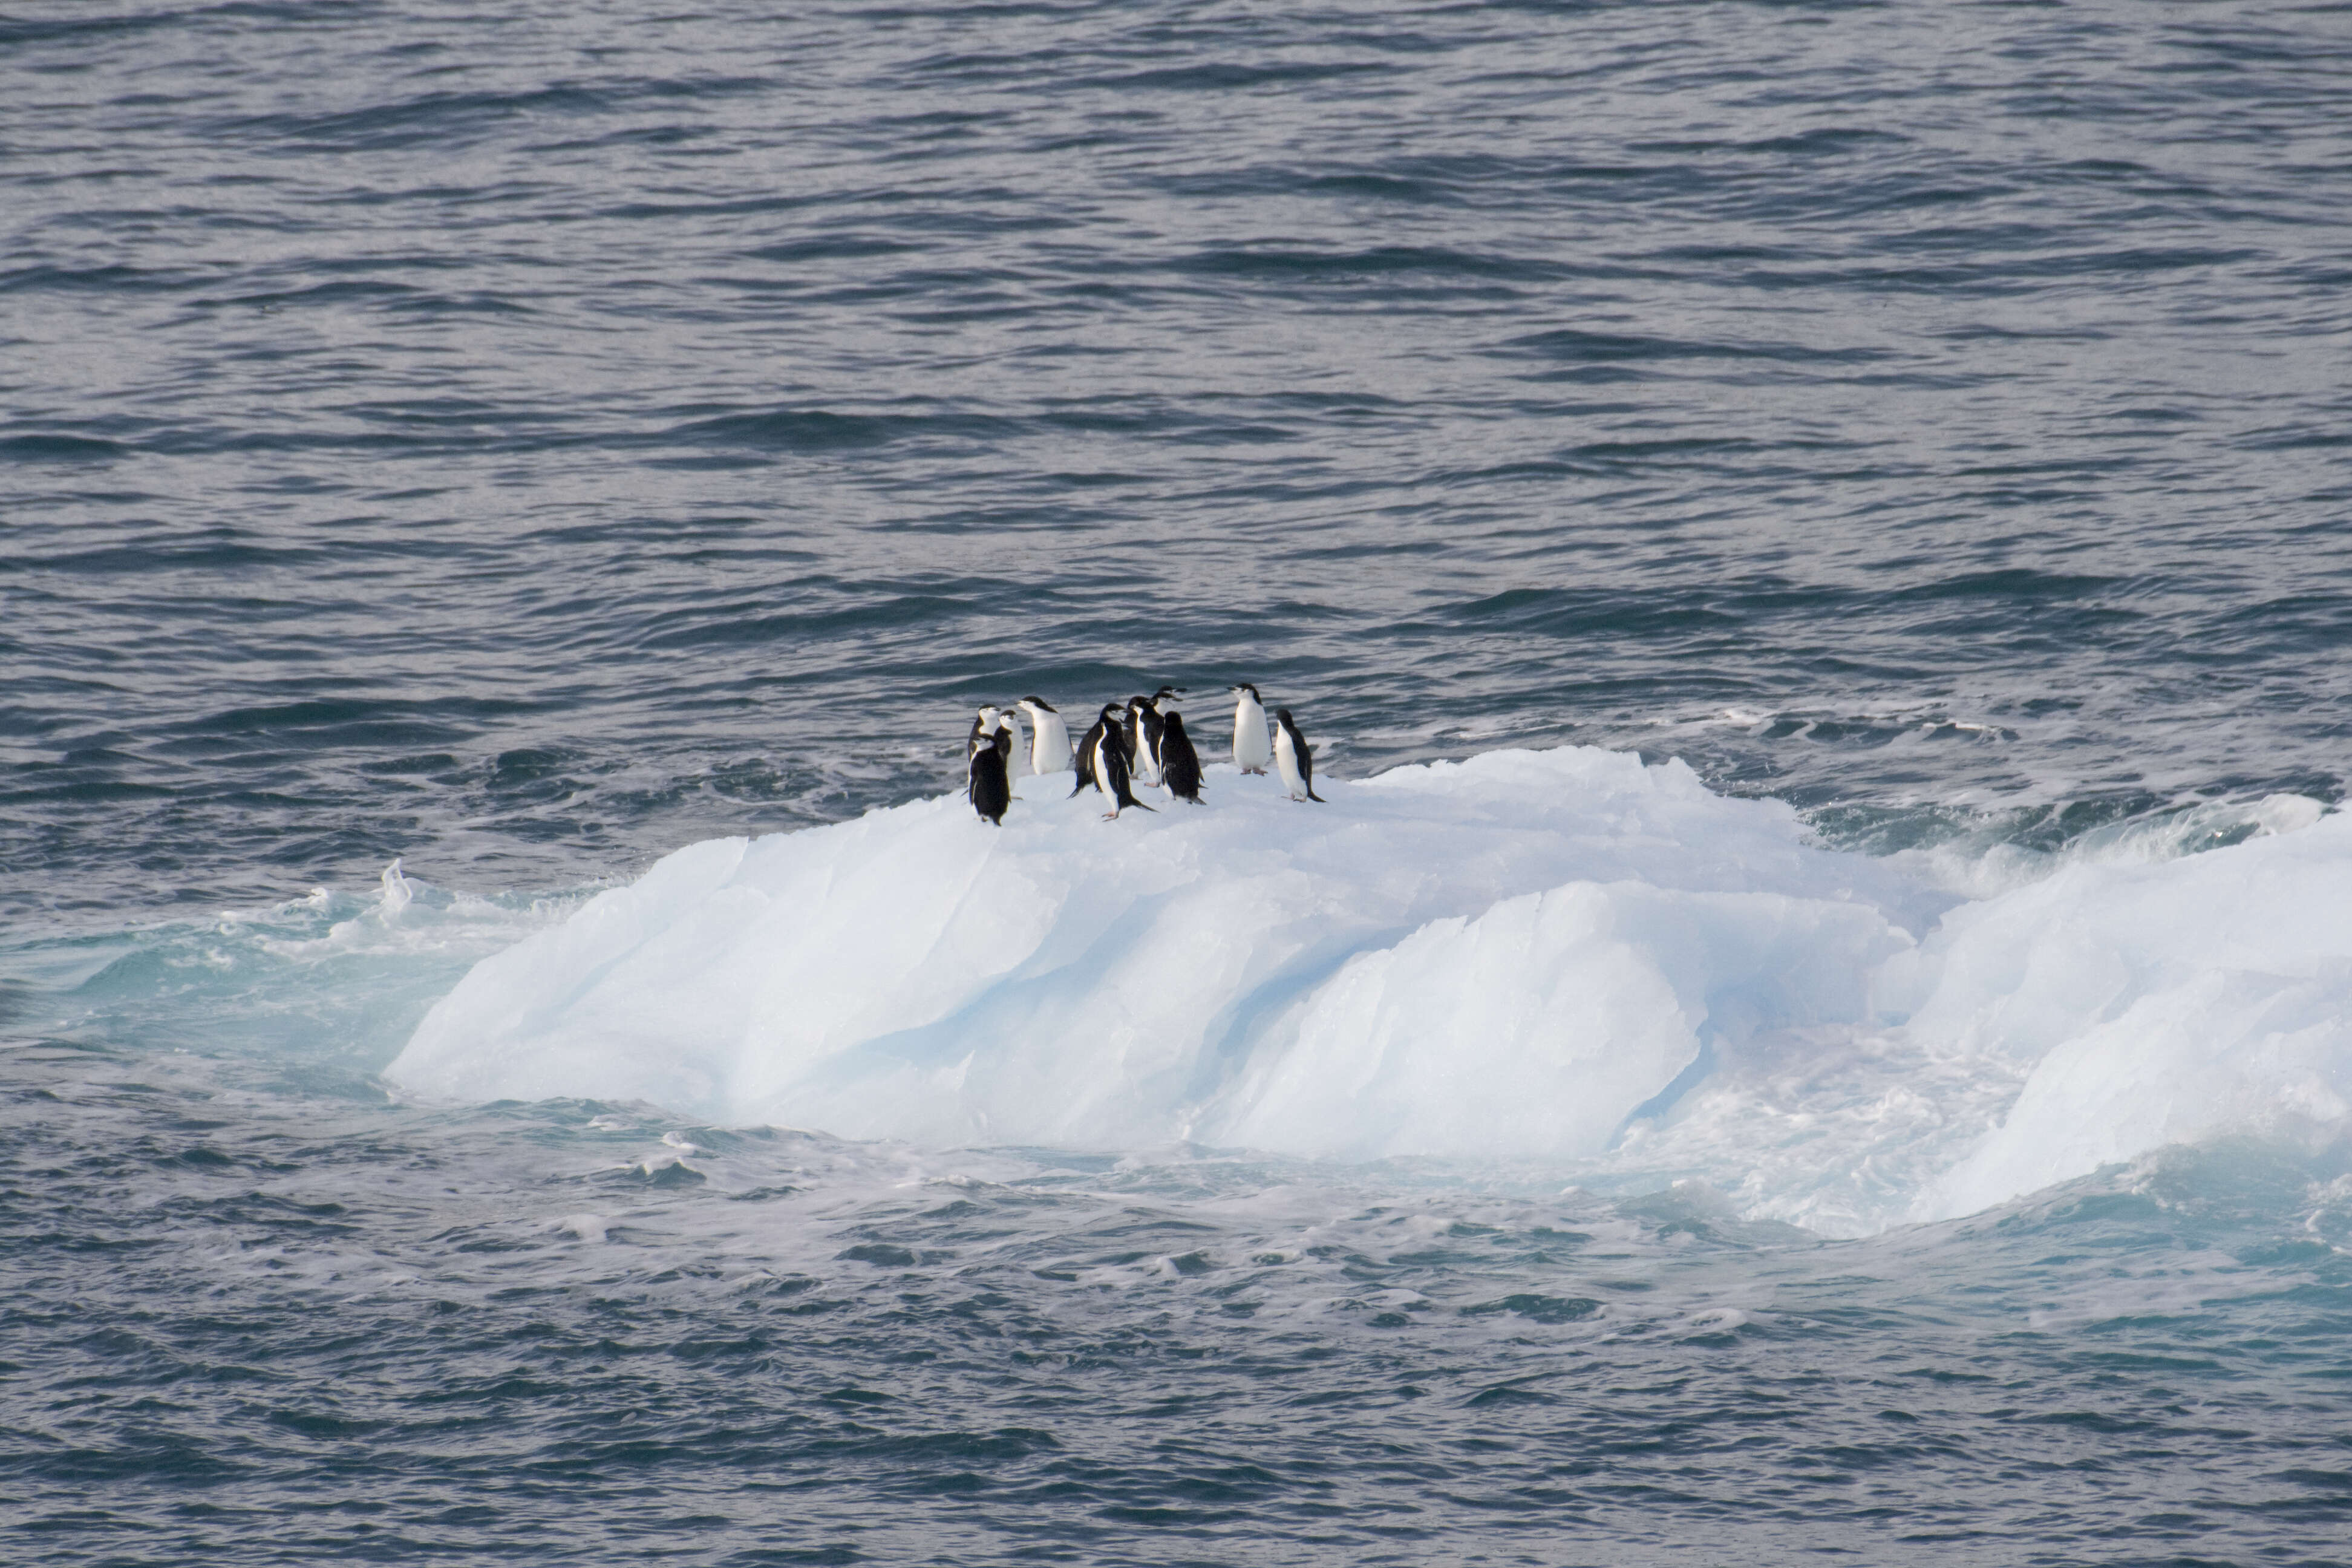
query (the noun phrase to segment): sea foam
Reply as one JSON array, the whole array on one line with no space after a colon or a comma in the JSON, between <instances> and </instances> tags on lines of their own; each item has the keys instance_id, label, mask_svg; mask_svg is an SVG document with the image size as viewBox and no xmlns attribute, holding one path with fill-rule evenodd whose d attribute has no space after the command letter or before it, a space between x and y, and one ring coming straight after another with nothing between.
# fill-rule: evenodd
<instances>
[{"instance_id":1,"label":"sea foam","mask_svg":"<svg viewBox=\"0 0 2352 1568\"><path fill-rule=\"evenodd\" d=\"M1211 768L1208 804L1101 820L1097 797L1062 798L1069 774L1029 779L1002 830L947 795L823 828L695 844L477 967L425 1019L385 1077L432 1097L643 1100L720 1123L782 1123L913 1142L1134 1149L1185 1141L1305 1157L1550 1161L1601 1173L1666 1167L1714 1180L1748 1211L1845 1232L1969 1211L2164 1144L2242 1131L2334 1137L2352 1100L2352 824L2283 808L2249 841L2185 858L2080 861L1998 895L1969 902L1895 863L1821 847L1785 804L1716 795L1680 763L1574 748L1490 753L1328 784L1329 806L1287 802L1271 781Z\"/></svg>"}]
</instances>

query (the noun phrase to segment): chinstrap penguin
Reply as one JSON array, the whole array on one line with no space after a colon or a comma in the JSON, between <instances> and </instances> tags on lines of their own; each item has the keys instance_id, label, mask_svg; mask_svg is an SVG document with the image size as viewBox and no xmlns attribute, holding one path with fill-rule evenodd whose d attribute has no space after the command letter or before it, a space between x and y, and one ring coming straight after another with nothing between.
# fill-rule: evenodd
<instances>
[{"instance_id":1,"label":"chinstrap penguin","mask_svg":"<svg viewBox=\"0 0 2352 1568\"><path fill-rule=\"evenodd\" d=\"M1313 758L1311 749L1297 727L1289 710L1283 709L1276 711L1277 728L1275 736L1275 759L1287 795L1294 800L1307 800L1328 804L1312 790Z\"/></svg>"},{"instance_id":2,"label":"chinstrap penguin","mask_svg":"<svg viewBox=\"0 0 2352 1568\"><path fill-rule=\"evenodd\" d=\"M992 705L984 705L979 708L977 716L968 737L967 751L968 761L988 743L987 737L992 734L996 729L1000 710Z\"/></svg>"},{"instance_id":3,"label":"chinstrap penguin","mask_svg":"<svg viewBox=\"0 0 2352 1568\"><path fill-rule=\"evenodd\" d=\"M1106 746L1123 752L1124 739L1118 726L1119 703L1105 704L1100 715L1085 732L1076 750L1076 774L1072 796L1089 787L1099 787L1097 781L1097 757Z\"/></svg>"},{"instance_id":4,"label":"chinstrap penguin","mask_svg":"<svg viewBox=\"0 0 2352 1568\"><path fill-rule=\"evenodd\" d=\"M1057 710L1041 698L1031 696L1023 698L1018 705L1028 718L1033 739L1030 762L1031 771L1038 775L1057 773L1071 767L1071 745L1066 727Z\"/></svg>"},{"instance_id":5,"label":"chinstrap penguin","mask_svg":"<svg viewBox=\"0 0 2352 1568\"><path fill-rule=\"evenodd\" d=\"M1161 782L1172 798L1201 805L1202 775L1200 761L1186 731L1181 713L1170 711L1163 720L1160 742Z\"/></svg>"},{"instance_id":6,"label":"chinstrap penguin","mask_svg":"<svg viewBox=\"0 0 2352 1568\"><path fill-rule=\"evenodd\" d=\"M1008 739L1007 769L1008 781L1016 781L1029 772L1030 752L1015 712L1009 709L999 711L998 731Z\"/></svg>"},{"instance_id":7,"label":"chinstrap penguin","mask_svg":"<svg viewBox=\"0 0 2352 1568\"><path fill-rule=\"evenodd\" d=\"M1155 784L1159 781L1156 751L1156 731L1160 720L1151 706L1155 698L1139 695L1128 700L1121 725L1131 777L1138 784Z\"/></svg>"},{"instance_id":8,"label":"chinstrap penguin","mask_svg":"<svg viewBox=\"0 0 2352 1568\"><path fill-rule=\"evenodd\" d=\"M987 743L973 751L968 764L968 795L980 816L993 826L1000 826L1012 799L1008 766L1013 741L1001 728L991 735Z\"/></svg>"},{"instance_id":9,"label":"chinstrap penguin","mask_svg":"<svg viewBox=\"0 0 2352 1568\"><path fill-rule=\"evenodd\" d=\"M1233 737L1233 762L1243 773L1265 774L1273 759L1269 744L1265 712L1255 686L1245 683L1232 688L1236 702Z\"/></svg>"},{"instance_id":10,"label":"chinstrap penguin","mask_svg":"<svg viewBox=\"0 0 2352 1568\"><path fill-rule=\"evenodd\" d=\"M1154 695L1146 700L1141 714L1141 735L1151 773L1145 782L1159 782L1162 766L1161 736L1166 718L1175 711L1174 701L1181 689L1162 685Z\"/></svg>"},{"instance_id":11,"label":"chinstrap penguin","mask_svg":"<svg viewBox=\"0 0 2352 1568\"><path fill-rule=\"evenodd\" d=\"M1114 728L1119 704L1106 704L1101 717L1107 734L1095 747L1093 757L1094 782L1098 790L1112 801L1112 809L1104 815L1106 820L1116 819L1123 809L1132 806L1150 811L1154 809L1137 800L1131 793L1127 754Z\"/></svg>"}]
</instances>

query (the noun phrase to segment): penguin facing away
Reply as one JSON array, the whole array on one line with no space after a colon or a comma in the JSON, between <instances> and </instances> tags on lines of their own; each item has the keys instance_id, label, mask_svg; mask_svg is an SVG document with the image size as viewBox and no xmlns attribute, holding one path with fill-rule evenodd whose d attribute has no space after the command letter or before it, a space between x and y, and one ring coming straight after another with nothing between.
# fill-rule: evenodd
<instances>
[{"instance_id":1,"label":"penguin facing away","mask_svg":"<svg viewBox=\"0 0 2352 1568\"><path fill-rule=\"evenodd\" d=\"M1100 788L1097 779L1097 758L1106 745L1115 750L1122 750L1125 742L1117 726L1120 704L1105 704L1100 715L1084 734L1076 752L1076 774L1072 796L1089 787Z\"/></svg>"},{"instance_id":2,"label":"penguin facing away","mask_svg":"<svg viewBox=\"0 0 2352 1568\"><path fill-rule=\"evenodd\" d=\"M1244 773L1264 774L1274 759L1268 742L1266 715L1255 686L1244 683L1232 688L1236 699L1232 755L1235 766Z\"/></svg>"},{"instance_id":3,"label":"penguin facing away","mask_svg":"<svg viewBox=\"0 0 2352 1568\"><path fill-rule=\"evenodd\" d=\"M1030 766L1033 773L1042 774L1062 772L1071 767L1071 745L1066 726L1057 710L1038 697L1031 696L1021 700L1019 706L1028 718L1032 735Z\"/></svg>"},{"instance_id":4,"label":"penguin facing away","mask_svg":"<svg viewBox=\"0 0 2352 1568\"><path fill-rule=\"evenodd\" d=\"M1096 787L1112 801L1112 809L1104 815L1106 820L1116 819L1126 807L1133 806L1148 811L1154 809L1137 800L1131 793L1127 754L1116 732L1111 731L1095 748L1093 761ZM1106 726L1115 723L1118 704L1105 705L1103 719Z\"/></svg>"},{"instance_id":5,"label":"penguin facing away","mask_svg":"<svg viewBox=\"0 0 2352 1568\"><path fill-rule=\"evenodd\" d=\"M1312 790L1313 761L1311 749L1297 727L1289 710L1284 708L1276 713L1278 726L1275 735L1275 759L1287 794L1293 801L1307 800L1328 804Z\"/></svg>"},{"instance_id":6,"label":"penguin facing away","mask_svg":"<svg viewBox=\"0 0 2352 1568\"><path fill-rule=\"evenodd\" d=\"M974 752L969 763L968 795L980 816L992 826L999 826L1011 802L1011 787L1008 768L1012 744L1010 736L1000 729L992 735L989 743Z\"/></svg>"},{"instance_id":7,"label":"penguin facing away","mask_svg":"<svg viewBox=\"0 0 2352 1568\"><path fill-rule=\"evenodd\" d=\"M1164 717L1160 743L1161 781L1172 798L1200 805L1202 774L1198 756L1186 732L1181 713L1171 711Z\"/></svg>"}]
</instances>

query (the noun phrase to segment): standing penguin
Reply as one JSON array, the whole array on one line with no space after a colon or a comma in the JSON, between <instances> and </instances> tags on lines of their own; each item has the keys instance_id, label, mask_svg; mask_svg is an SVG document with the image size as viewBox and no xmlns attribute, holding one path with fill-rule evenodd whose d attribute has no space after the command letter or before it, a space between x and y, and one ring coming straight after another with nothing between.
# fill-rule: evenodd
<instances>
[{"instance_id":1,"label":"standing penguin","mask_svg":"<svg viewBox=\"0 0 2352 1568\"><path fill-rule=\"evenodd\" d=\"M1173 705L1179 689L1164 685L1152 696L1145 700L1139 717L1140 726L1139 733L1150 771L1143 782L1160 782L1163 760L1161 756L1161 737L1166 718L1175 710Z\"/></svg>"},{"instance_id":2,"label":"standing penguin","mask_svg":"<svg viewBox=\"0 0 2352 1568\"><path fill-rule=\"evenodd\" d=\"M1149 811L1153 809L1136 800L1131 792L1127 754L1117 733L1110 727L1115 724L1119 704L1106 704L1101 719L1108 733L1095 747L1093 761L1094 782L1098 790L1113 802L1112 809L1105 815L1105 819L1116 819L1122 810L1131 805Z\"/></svg>"},{"instance_id":3,"label":"standing penguin","mask_svg":"<svg viewBox=\"0 0 2352 1568\"><path fill-rule=\"evenodd\" d=\"M1120 724L1128 755L1130 775L1139 784L1154 784L1159 782L1152 731L1159 723L1158 715L1151 710L1152 698L1139 695L1129 699Z\"/></svg>"},{"instance_id":4,"label":"standing penguin","mask_svg":"<svg viewBox=\"0 0 2352 1568\"><path fill-rule=\"evenodd\" d=\"M1011 740L1000 728L992 734L987 743L974 751L969 762L968 795L981 817L993 826L1000 826L1012 799L1008 766L1011 752Z\"/></svg>"},{"instance_id":5,"label":"standing penguin","mask_svg":"<svg viewBox=\"0 0 2352 1568\"><path fill-rule=\"evenodd\" d=\"M999 731L1008 739L1007 771L1009 781L1016 780L1029 773L1029 752L1016 714L1010 709L1000 711L998 722Z\"/></svg>"},{"instance_id":6,"label":"standing penguin","mask_svg":"<svg viewBox=\"0 0 2352 1568\"><path fill-rule=\"evenodd\" d=\"M1244 773L1264 774L1273 759L1268 742L1266 716L1255 686L1244 683L1231 689L1237 698L1234 728L1233 758L1235 766Z\"/></svg>"},{"instance_id":7,"label":"standing penguin","mask_svg":"<svg viewBox=\"0 0 2352 1568\"><path fill-rule=\"evenodd\" d=\"M1097 754L1107 745L1114 749L1123 749L1125 740L1117 726L1120 705L1114 703L1105 705L1101 714L1084 734L1076 752L1076 774L1072 796L1089 787L1098 787L1096 777Z\"/></svg>"},{"instance_id":8,"label":"standing penguin","mask_svg":"<svg viewBox=\"0 0 2352 1568\"><path fill-rule=\"evenodd\" d=\"M1287 794L1292 800L1309 800L1328 804L1312 790L1313 760L1311 749L1297 727L1288 709L1282 709L1276 715L1278 724L1275 738L1275 758Z\"/></svg>"},{"instance_id":9,"label":"standing penguin","mask_svg":"<svg viewBox=\"0 0 2352 1568\"><path fill-rule=\"evenodd\" d=\"M1188 737L1181 713L1171 711L1164 717L1160 743L1161 780L1172 798L1201 805L1202 770L1198 756Z\"/></svg>"},{"instance_id":10,"label":"standing penguin","mask_svg":"<svg viewBox=\"0 0 2352 1568\"><path fill-rule=\"evenodd\" d=\"M967 741L967 763L982 748L989 743L988 737L993 734L1000 710L992 705L984 705L980 708Z\"/></svg>"},{"instance_id":11,"label":"standing penguin","mask_svg":"<svg viewBox=\"0 0 2352 1568\"><path fill-rule=\"evenodd\" d=\"M1057 710L1038 697L1032 696L1022 699L1018 705L1028 717L1033 739L1030 764L1032 773L1045 774L1064 771L1071 767L1071 746L1066 727Z\"/></svg>"}]
</instances>

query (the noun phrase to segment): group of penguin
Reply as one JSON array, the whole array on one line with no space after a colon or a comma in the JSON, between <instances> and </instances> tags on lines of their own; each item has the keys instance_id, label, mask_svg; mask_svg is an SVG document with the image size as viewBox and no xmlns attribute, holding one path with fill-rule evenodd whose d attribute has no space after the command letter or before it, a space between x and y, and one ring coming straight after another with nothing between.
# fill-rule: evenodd
<instances>
[{"instance_id":1,"label":"group of penguin","mask_svg":"<svg viewBox=\"0 0 2352 1568\"><path fill-rule=\"evenodd\" d=\"M1074 796L1092 786L1112 804L1106 821L1130 806L1150 811L1132 792L1138 784L1166 788L1171 799L1200 805L1202 766L1174 701L1182 689L1163 685L1155 694L1106 703L1076 748ZM1011 710L982 706L967 741L967 795L980 817L998 826L1012 801L1012 781L1024 773L1052 774L1075 766L1067 731L1057 709L1033 695L1015 704L1028 721L1031 742L1024 758L1020 722ZM1313 753L1287 708L1276 710L1270 741L1265 710L1255 686L1245 683L1230 689L1236 700L1232 752L1234 763L1244 773L1265 774L1270 764L1277 770L1291 800L1323 802L1312 788Z\"/></svg>"}]
</instances>

